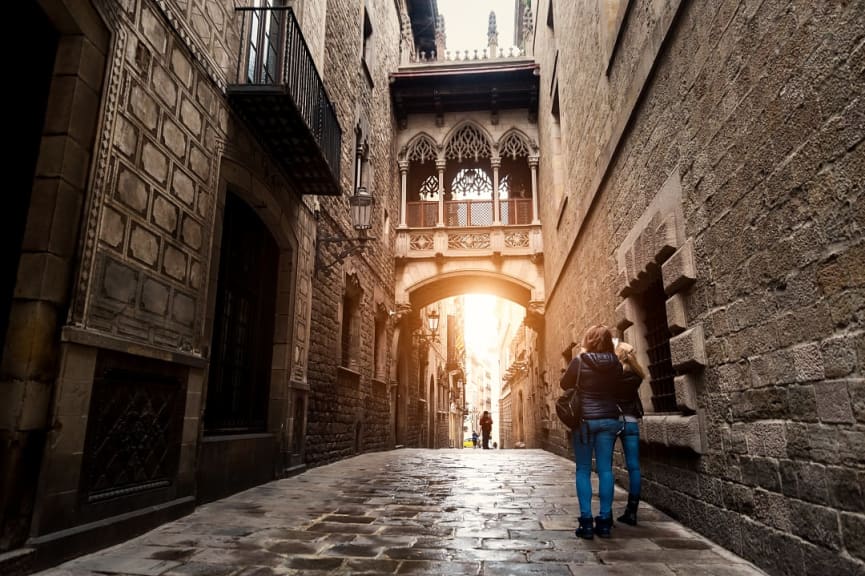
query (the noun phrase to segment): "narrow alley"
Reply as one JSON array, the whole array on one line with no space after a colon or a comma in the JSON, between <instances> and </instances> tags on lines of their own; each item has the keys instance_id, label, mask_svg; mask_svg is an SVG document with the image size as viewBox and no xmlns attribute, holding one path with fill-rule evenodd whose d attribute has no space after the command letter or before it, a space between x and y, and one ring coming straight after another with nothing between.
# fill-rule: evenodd
<instances>
[{"instance_id":1,"label":"narrow alley","mask_svg":"<svg viewBox=\"0 0 865 576\"><path fill-rule=\"evenodd\" d=\"M641 508L638 527L617 524L611 539L578 540L573 532L578 512L574 489L574 462L541 450L442 450L406 449L357 456L251 489L198 508L194 513L127 542L77 559L40 574L44 576L76 576L115 574L150 576L200 575L217 576L266 576L278 574L406 574L558 575L725 576L763 575L762 571L648 506ZM621 509L626 495L617 489L614 511Z\"/></svg>"}]
</instances>

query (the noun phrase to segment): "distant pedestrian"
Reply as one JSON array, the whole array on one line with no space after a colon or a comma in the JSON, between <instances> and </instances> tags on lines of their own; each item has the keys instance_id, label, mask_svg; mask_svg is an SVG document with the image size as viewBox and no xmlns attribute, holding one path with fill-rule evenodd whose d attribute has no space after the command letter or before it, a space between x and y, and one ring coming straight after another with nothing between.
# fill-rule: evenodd
<instances>
[{"instance_id":1,"label":"distant pedestrian","mask_svg":"<svg viewBox=\"0 0 865 576\"><path fill-rule=\"evenodd\" d=\"M498 449L498 443L494 441L492 445L493 450L494 449Z\"/></svg>"},{"instance_id":2,"label":"distant pedestrian","mask_svg":"<svg viewBox=\"0 0 865 576\"><path fill-rule=\"evenodd\" d=\"M472 436L472 438L473 448L477 448L478 444L479 436L477 432L478 431L473 431Z\"/></svg>"},{"instance_id":3,"label":"distant pedestrian","mask_svg":"<svg viewBox=\"0 0 865 576\"><path fill-rule=\"evenodd\" d=\"M480 422L482 433L482 449L489 449L489 444L493 421L488 411L484 411L480 420Z\"/></svg>"},{"instance_id":4,"label":"distant pedestrian","mask_svg":"<svg viewBox=\"0 0 865 576\"><path fill-rule=\"evenodd\" d=\"M623 514L616 519L630 525L637 525L637 511L640 499L641 487L641 476L639 460L639 420L643 415L643 408L639 395L639 388L646 375L646 371L640 364L636 357L634 348L629 344L622 342L616 347L616 354L623 366L625 380L628 385L622 388L623 396L619 399L618 404L624 419L624 429L620 436L623 451L629 478L629 493L627 505Z\"/></svg>"}]
</instances>

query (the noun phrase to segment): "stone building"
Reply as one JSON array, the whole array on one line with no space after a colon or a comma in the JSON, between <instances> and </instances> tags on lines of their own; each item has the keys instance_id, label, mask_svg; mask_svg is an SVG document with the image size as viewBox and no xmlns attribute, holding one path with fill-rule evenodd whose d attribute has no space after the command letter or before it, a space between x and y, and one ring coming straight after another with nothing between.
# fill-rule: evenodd
<instances>
[{"instance_id":1,"label":"stone building","mask_svg":"<svg viewBox=\"0 0 865 576\"><path fill-rule=\"evenodd\" d=\"M30 33L24 83L22 159L13 166L12 202L3 212L4 241L0 293L0 440L0 522L0 553L27 546L12 562L29 568L103 544L190 511L195 505L318 463L393 445L393 226L399 215L398 169L392 146L395 119L388 96L388 73L397 67L401 42L413 43L405 4L388 0L307 0L228 3L209 0L34 0L14 4L15 22ZM349 211L368 209L374 199L370 224L356 230Z\"/></svg>"},{"instance_id":2,"label":"stone building","mask_svg":"<svg viewBox=\"0 0 865 576\"><path fill-rule=\"evenodd\" d=\"M434 0L31 0L13 3L14 20L31 33L20 116L25 124L1 225L6 235L0 277L0 553L26 546L12 561L25 569L136 533L204 502L315 465L392 446L449 446L459 410L499 412L490 370L461 350L446 299L471 292L491 292L526 308L524 334L512 359L502 421L533 445L570 457L567 433L554 418L557 378L587 326L601 322L616 328L652 373L640 392L648 414L642 422L645 499L773 574L860 574L865 568L865 310L863 53L865 3L788 0L693 2L678 0L514 0L518 51L504 49L491 16L486 48L475 54L448 52L445 25Z\"/></svg>"},{"instance_id":3,"label":"stone building","mask_svg":"<svg viewBox=\"0 0 865 576\"><path fill-rule=\"evenodd\" d=\"M862 574L865 566L865 296L863 279L865 207L863 34L865 30L864 2L612 0L585 2L542 0L530 3L535 26L531 41L541 77L538 123L546 288L545 365L551 383L587 327L598 322L617 327L652 373L640 392L647 414L642 423L644 498L773 574ZM552 430L546 448L569 455L565 432Z\"/></svg>"}]
</instances>

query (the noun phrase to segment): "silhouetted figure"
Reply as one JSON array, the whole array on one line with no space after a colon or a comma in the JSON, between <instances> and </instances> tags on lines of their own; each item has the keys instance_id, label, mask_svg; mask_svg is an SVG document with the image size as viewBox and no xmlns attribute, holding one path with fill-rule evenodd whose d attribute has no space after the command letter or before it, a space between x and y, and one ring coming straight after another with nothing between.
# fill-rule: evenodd
<instances>
[{"instance_id":1,"label":"silhouetted figure","mask_svg":"<svg viewBox=\"0 0 865 576\"><path fill-rule=\"evenodd\" d=\"M488 411L484 411L482 416L480 420L480 424L482 432L482 449L489 449L489 444L493 421Z\"/></svg>"}]
</instances>

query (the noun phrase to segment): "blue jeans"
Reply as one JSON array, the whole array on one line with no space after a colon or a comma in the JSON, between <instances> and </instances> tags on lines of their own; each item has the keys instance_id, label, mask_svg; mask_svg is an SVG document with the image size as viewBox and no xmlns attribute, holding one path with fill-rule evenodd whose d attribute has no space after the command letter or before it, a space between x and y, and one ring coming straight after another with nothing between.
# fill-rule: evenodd
<instances>
[{"instance_id":1,"label":"blue jeans","mask_svg":"<svg viewBox=\"0 0 865 576\"><path fill-rule=\"evenodd\" d=\"M592 497L591 478L592 456L594 455L599 482L599 495L600 503L599 518L611 518L614 487L612 468L613 449L617 435L622 429L622 421L612 418L585 420L580 428L572 432L572 436L576 465L576 487L581 517L586 518L592 517L591 501Z\"/></svg>"},{"instance_id":2,"label":"blue jeans","mask_svg":"<svg viewBox=\"0 0 865 576\"><path fill-rule=\"evenodd\" d=\"M624 430L620 436L629 479L629 495L639 496L641 488L641 478L639 458L639 424L636 422L625 422Z\"/></svg>"}]
</instances>

